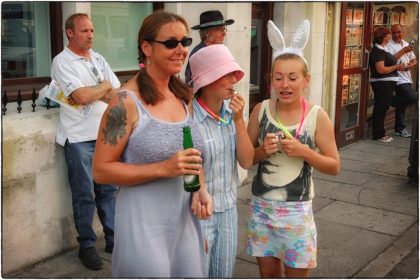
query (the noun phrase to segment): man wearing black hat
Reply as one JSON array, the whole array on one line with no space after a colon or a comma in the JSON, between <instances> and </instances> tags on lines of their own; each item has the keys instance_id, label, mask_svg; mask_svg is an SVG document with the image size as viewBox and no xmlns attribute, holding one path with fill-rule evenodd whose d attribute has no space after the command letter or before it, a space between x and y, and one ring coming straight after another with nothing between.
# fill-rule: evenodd
<instances>
[{"instance_id":1,"label":"man wearing black hat","mask_svg":"<svg viewBox=\"0 0 420 280\"><path fill-rule=\"evenodd\" d=\"M214 44L223 44L226 33L226 25L230 25L234 23L234 19L230 19L225 21L221 12L217 10L212 10L201 13L200 18L200 24L192 27L191 29L195 30L199 30L201 41L190 53L189 57L202 48ZM187 84L192 88L192 80L190 66L188 62L185 72L185 80Z\"/></svg>"}]
</instances>

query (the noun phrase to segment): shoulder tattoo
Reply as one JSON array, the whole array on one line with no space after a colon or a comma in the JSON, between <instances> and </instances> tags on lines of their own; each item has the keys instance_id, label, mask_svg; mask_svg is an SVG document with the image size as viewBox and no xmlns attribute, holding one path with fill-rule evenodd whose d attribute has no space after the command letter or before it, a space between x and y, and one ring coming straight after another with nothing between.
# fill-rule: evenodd
<instances>
[{"instance_id":1,"label":"shoulder tattoo","mask_svg":"<svg viewBox=\"0 0 420 280\"><path fill-rule=\"evenodd\" d=\"M122 100L127 98L127 94L124 92L119 92L118 95L118 104L115 105L108 110L105 126L102 130L103 136L103 140L104 144L108 144L108 143L112 146L116 146L118 138L124 137L126 133L127 119L127 112L125 108Z\"/></svg>"}]
</instances>

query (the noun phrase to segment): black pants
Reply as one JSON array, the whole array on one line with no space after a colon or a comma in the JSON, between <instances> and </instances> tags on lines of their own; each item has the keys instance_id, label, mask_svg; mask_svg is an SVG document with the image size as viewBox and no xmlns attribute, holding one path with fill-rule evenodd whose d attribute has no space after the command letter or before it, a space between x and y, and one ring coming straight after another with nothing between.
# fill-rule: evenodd
<instances>
[{"instance_id":1,"label":"black pants","mask_svg":"<svg viewBox=\"0 0 420 280\"><path fill-rule=\"evenodd\" d=\"M396 81L378 81L374 82L370 82L374 93L374 104L372 120L372 138L375 140L379 139L385 136L385 132L384 123L387 111L389 109L393 96L394 88L396 84Z\"/></svg>"},{"instance_id":2,"label":"black pants","mask_svg":"<svg viewBox=\"0 0 420 280\"><path fill-rule=\"evenodd\" d=\"M408 106L409 105L414 103L418 101L418 93L413 89L412 84L408 83L403 83L405 84L400 84L395 87L396 96L394 97L395 113L395 124L394 129L396 132L400 132L406 129L405 120L405 112Z\"/></svg>"}]
</instances>

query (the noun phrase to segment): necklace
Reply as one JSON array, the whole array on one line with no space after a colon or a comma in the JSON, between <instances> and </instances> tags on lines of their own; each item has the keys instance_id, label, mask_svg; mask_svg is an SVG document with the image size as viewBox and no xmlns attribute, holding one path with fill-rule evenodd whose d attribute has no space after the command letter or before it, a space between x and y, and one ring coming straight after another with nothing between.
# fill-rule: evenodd
<instances>
[{"instance_id":1,"label":"necklace","mask_svg":"<svg viewBox=\"0 0 420 280\"><path fill-rule=\"evenodd\" d=\"M206 112L210 114L217 123L218 125L223 126L227 126L231 124L232 120L232 115L228 121L224 119L225 111L224 107L222 106L221 116L218 116L212 111L202 102L200 98L196 98L196 99L199 104Z\"/></svg>"},{"instance_id":2,"label":"necklace","mask_svg":"<svg viewBox=\"0 0 420 280\"><path fill-rule=\"evenodd\" d=\"M307 107L307 104L305 99L301 97L301 100L303 112L298 129L297 129L294 137L296 140L299 135L302 128L303 122L304 121ZM275 109L276 117L276 121L275 125L284 133L286 134L287 138L293 138L293 136L285 126L281 123L279 119L277 107L277 102L276 105Z\"/></svg>"}]
</instances>

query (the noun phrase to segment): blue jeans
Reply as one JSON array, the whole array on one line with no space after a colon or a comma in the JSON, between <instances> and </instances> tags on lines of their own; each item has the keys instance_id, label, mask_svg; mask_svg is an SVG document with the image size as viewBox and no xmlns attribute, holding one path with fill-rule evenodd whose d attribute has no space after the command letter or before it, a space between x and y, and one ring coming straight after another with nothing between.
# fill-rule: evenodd
<instances>
[{"instance_id":1,"label":"blue jeans","mask_svg":"<svg viewBox=\"0 0 420 280\"><path fill-rule=\"evenodd\" d=\"M115 203L115 195L119 188L109 185L102 185L94 182L92 176L92 163L94 150L96 141L92 141L76 143L69 143L67 140L64 147L68 171L68 178L72 194L72 201L74 221L78 235L77 239L81 248L86 248L93 247L97 238L92 226L95 207L97 208L98 216L103 227L105 237L106 245L113 246L114 242L114 225Z\"/></svg>"},{"instance_id":2,"label":"blue jeans","mask_svg":"<svg viewBox=\"0 0 420 280\"><path fill-rule=\"evenodd\" d=\"M395 113L395 124L394 128L395 132L400 132L406 129L405 120L405 112L408 106L409 105L414 103L418 101L418 94L413 88L411 83L403 83L405 84L400 84L395 87L396 96L394 97Z\"/></svg>"}]
</instances>

